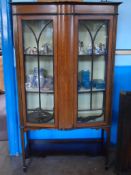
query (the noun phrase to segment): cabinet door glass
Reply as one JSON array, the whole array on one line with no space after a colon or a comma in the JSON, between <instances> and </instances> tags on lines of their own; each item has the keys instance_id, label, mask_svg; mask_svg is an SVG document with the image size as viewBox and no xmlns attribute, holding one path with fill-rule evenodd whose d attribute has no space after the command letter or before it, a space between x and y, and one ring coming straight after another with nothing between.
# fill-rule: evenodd
<instances>
[{"instance_id":1,"label":"cabinet door glass","mask_svg":"<svg viewBox=\"0 0 131 175\"><path fill-rule=\"evenodd\" d=\"M26 101L26 105L27 121L31 123L41 124L45 123L52 124L54 123L54 79L53 62L54 58L53 53L53 20L24 20L22 24L23 28L24 57L25 71L25 83Z\"/></svg>"},{"instance_id":2,"label":"cabinet door glass","mask_svg":"<svg viewBox=\"0 0 131 175\"><path fill-rule=\"evenodd\" d=\"M77 86L78 92L78 111L77 122L82 123L89 123L100 122L104 121L105 113L104 109L105 104L105 100L106 78L106 72L107 50L108 46L107 45L108 33L107 28L108 30L108 21L100 20L99 21L93 20L79 20L78 25L78 88Z\"/></svg>"}]
</instances>

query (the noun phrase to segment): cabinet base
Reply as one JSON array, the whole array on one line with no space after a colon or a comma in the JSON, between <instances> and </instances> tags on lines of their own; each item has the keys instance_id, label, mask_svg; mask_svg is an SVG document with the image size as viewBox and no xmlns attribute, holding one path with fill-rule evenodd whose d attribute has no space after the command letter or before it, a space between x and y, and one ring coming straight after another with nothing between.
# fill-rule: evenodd
<instances>
[{"instance_id":1,"label":"cabinet base","mask_svg":"<svg viewBox=\"0 0 131 175\"><path fill-rule=\"evenodd\" d=\"M101 144L102 144L101 139L95 139L91 140L85 139L78 139L80 140L74 139L66 139L66 140L61 139L59 140L29 140L30 147L30 151L32 156L42 156L42 157L46 155L57 155L77 154L75 155L85 154L95 156L99 155L103 155L104 154L102 149Z\"/></svg>"}]
</instances>

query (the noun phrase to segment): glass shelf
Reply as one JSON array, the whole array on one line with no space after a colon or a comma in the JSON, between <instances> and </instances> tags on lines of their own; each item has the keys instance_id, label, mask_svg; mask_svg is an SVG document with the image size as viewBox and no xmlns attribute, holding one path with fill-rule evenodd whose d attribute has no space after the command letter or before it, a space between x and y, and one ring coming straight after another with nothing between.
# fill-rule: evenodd
<instances>
[{"instance_id":1,"label":"glass shelf","mask_svg":"<svg viewBox=\"0 0 131 175\"><path fill-rule=\"evenodd\" d=\"M38 56L43 57L53 57L55 55L46 54L48 55L35 54L24 54L24 56L29 56L30 57L34 56L34 57Z\"/></svg>"},{"instance_id":2,"label":"glass shelf","mask_svg":"<svg viewBox=\"0 0 131 175\"><path fill-rule=\"evenodd\" d=\"M82 89L78 90L78 93L84 93L97 92L105 92L105 89L100 89L92 88L92 92L91 89L87 89L81 88Z\"/></svg>"},{"instance_id":3,"label":"glass shelf","mask_svg":"<svg viewBox=\"0 0 131 175\"><path fill-rule=\"evenodd\" d=\"M52 112L55 110L53 109L42 109L43 111ZM27 111L31 111L32 112L37 110L35 109L27 109Z\"/></svg>"},{"instance_id":4,"label":"glass shelf","mask_svg":"<svg viewBox=\"0 0 131 175\"><path fill-rule=\"evenodd\" d=\"M96 57L103 56L107 56L106 52L105 54L94 54L88 55L90 54L82 54L77 56L80 57L88 57L86 56L90 57L95 56Z\"/></svg>"},{"instance_id":5,"label":"glass shelf","mask_svg":"<svg viewBox=\"0 0 131 175\"><path fill-rule=\"evenodd\" d=\"M103 121L104 117L104 114L102 108L101 110L99 109L95 110L83 111L78 111L78 115L77 122L82 123L84 122L85 123L99 122Z\"/></svg>"},{"instance_id":6,"label":"glass shelf","mask_svg":"<svg viewBox=\"0 0 131 175\"><path fill-rule=\"evenodd\" d=\"M79 113L80 112L93 111L100 111L104 109L100 108L98 109L78 109Z\"/></svg>"},{"instance_id":7,"label":"glass shelf","mask_svg":"<svg viewBox=\"0 0 131 175\"><path fill-rule=\"evenodd\" d=\"M37 88L26 88L26 92L29 93L39 93L39 89ZM40 89L40 93L51 94L55 93L53 92L55 91L50 90L46 90Z\"/></svg>"}]
</instances>

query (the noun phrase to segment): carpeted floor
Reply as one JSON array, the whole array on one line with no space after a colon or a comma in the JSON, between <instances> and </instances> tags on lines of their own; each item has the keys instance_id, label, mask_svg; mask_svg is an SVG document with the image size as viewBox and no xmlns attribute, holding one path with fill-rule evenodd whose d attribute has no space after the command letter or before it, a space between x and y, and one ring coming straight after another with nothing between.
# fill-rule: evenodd
<instances>
[{"instance_id":1,"label":"carpeted floor","mask_svg":"<svg viewBox=\"0 0 131 175\"><path fill-rule=\"evenodd\" d=\"M5 103L5 95L4 94L0 94L0 141L6 141L7 139L7 131L6 122L6 118Z\"/></svg>"}]
</instances>

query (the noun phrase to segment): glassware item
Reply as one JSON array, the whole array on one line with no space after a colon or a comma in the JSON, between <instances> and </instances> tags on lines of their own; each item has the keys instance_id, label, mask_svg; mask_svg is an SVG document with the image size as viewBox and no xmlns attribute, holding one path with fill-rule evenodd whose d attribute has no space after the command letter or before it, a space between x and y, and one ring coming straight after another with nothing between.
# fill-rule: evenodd
<instances>
[{"instance_id":1,"label":"glassware item","mask_svg":"<svg viewBox=\"0 0 131 175\"><path fill-rule=\"evenodd\" d=\"M92 86L97 89L105 89L105 81L101 79L94 79L92 82Z\"/></svg>"},{"instance_id":2,"label":"glassware item","mask_svg":"<svg viewBox=\"0 0 131 175\"><path fill-rule=\"evenodd\" d=\"M81 83L83 87L87 89L90 88L90 74L89 70L82 70L81 73Z\"/></svg>"}]
</instances>

